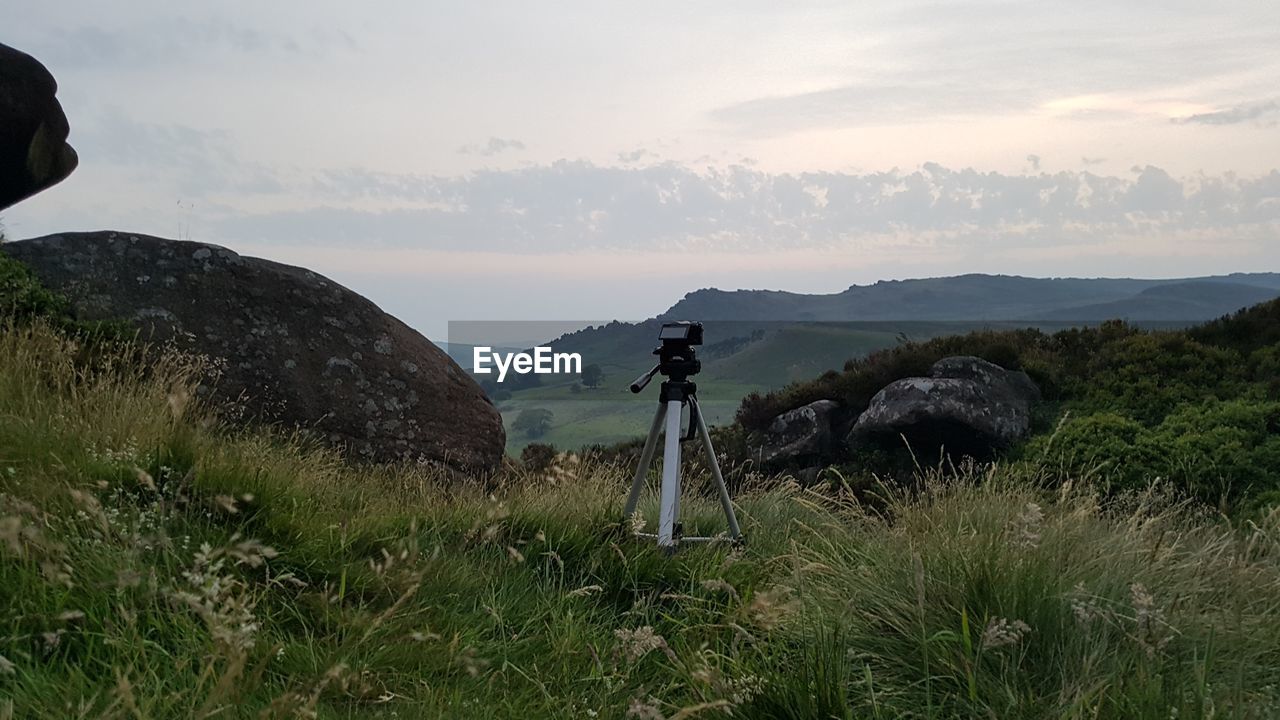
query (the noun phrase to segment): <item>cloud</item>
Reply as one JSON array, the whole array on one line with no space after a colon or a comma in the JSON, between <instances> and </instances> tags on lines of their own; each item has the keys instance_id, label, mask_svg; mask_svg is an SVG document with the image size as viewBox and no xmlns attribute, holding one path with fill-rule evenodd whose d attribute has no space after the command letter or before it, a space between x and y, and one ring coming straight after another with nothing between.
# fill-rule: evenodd
<instances>
[{"instance_id":1,"label":"cloud","mask_svg":"<svg viewBox=\"0 0 1280 720\"><path fill-rule=\"evenodd\" d=\"M1107 161L1105 157L1095 157L1081 156L1081 162L1083 166L1092 166L1101 164Z\"/></svg>"},{"instance_id":2,"label":"cloud","mask_svg":"<svg viewBox=\"0 0 1280 720\"><path fill-rule=\"evenodd\" d=\"M289 210L223 216L211 225L219 239L263 243L393 247L482 252L550 253L586 250L742 252L754 253L795 249L853 252L886 245L977 253L1010 248L1094 246L1114 238L1196 236L1275 241L1280 238L1280 170L1253 179L1227 175L1178 178L1155 166L1134 167L1128 177L1103 176L1084 171L1020 175L948 168L931 162L914 169L878 172L775 174L739 165L700 172L672 162L642 167L606 167L584 162L563 162L504 171L490 170L459 177L331 172L305 191L311 205ZM377 208L351 201L377 197Z\"/></svg>"},{"instance_id":3,"label":"cloud","mask_svg":"<svg viewBox=\"0 0 1280 720\"><path fill-rule=\"evenodd\" d=\"M151 123L134 119L111 107L75 134L76 146L83 161L124 170L133 178L143 184L159 183L188 197L198 197L223 192L231 192L239 196L277 194L285 189L285 181L276 172L261 164L245 160L236 154L232 136L224 130L199 128L173 123L167 124Z\"/></svg>"},{"instance_id":4,"label":"cloud","mask_svg":"<svg viewBox=\"0 0 1280 720\"><path fill-rule=\"evenodd\" d=\"M511 150L518 151L526 149L525 144L519 140L490 137L484 145L472 144L459 147L456 153L466 155L479 155L489 157Z\"/></svg>"},{"instance_id":5,"label":"cloud","mask_svg":"<svg viewBox=\"0 0 1280 720\"><path fill-rule=\"evenodd\" d=\"M753 132L780 132L813 127L851 127L892 123L929 121L937 118L976 115L1006 114L1032 108L1034 104L1025 92L995 83L980 85L921 79L905 79L899 84L857 83L804 93L762 97L723 106L710 111L712 120Z\"/></svg>"},{"instance_id":6,"label":"cloud","mask_svg":"<svg viewBox=\"0 0 1280 720\"><path fill-rule=\"evenodd\" d=\"M110 68L117 72L124 68L139 69L158 67L171 67L175 64L225 55L269 57L300 56L315 56L333 48L353 49L355 41L346 32L314 30L307 32L268 31L224 17L197 18L159 15L112 27L106 24L59 26L44 34L29 39L30 50L51 65L68 68Z\"/></svg>"},{"instance_id":7,"label":"cloud","mask_svg":"<svg viewBox=\"0 0 1280 720\"><path fill-rule=\"evenodd\" d=\"M1205 23L1221 19L1208 5L1180 1L1160 14L1138 4L1078 2L1069 18L1044 3L982 2L955 3L906 0L877 7L879 12L831 13L830 20L842 35L838 50L815 43L811 50L817 70L794 78L778 67L776 83L744 86L744 94L709 111L710 119L746 135L767 136L824 128L850 128L943 122L956 119L1060 116L1097 121L1153 116L1163 119L1203 113L1205 102L1218 101L1276 73L1276 31L1243 21L1205 34Z\"/></svg>"},{"instance_id":8,"label":"cloud","mask_svg":"<svg viewBox=\"0 0 1280 720\"><path fill-rule=\"evenodd\" d=\"M1174 119L1173 122L1180 124L1230 125L1253 121L1273 126L1277 123L1276 119L1280 114L1280 100L1260 103L1241 105L1213 112L1201 113Z\"/></svg>"},{"instance_id":9,"label":"cloud","mask_svg":"<svg viewBox=\"0 0 1280 720\"><path fill-rule=\"evenodd\" d=\"M619 162L623 164L634 164L648 159L657 160L661 157L658 153L652 151L645 148L638 148L629 152L618 153L617 157Z\"/></svg>"}]
</instances>

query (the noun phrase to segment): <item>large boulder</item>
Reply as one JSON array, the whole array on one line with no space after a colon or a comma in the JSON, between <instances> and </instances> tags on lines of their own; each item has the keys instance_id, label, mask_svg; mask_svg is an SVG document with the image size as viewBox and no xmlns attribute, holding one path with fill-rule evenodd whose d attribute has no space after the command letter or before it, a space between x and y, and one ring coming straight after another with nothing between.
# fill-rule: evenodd
<instances>
[{"instance_id":1,"label":"large boulder","mask_svg":"<svg viewBox=\"0 0 1280 720\"><path fill-rule=\"evenodd\" d=\"M929 377L972 380L985 387L996 388L1010 393L1029 405L1041 401L1041 390L1025 372L1007 370L993 363L974 356L951 356L938 361L930 367Z\"/></svg>"},{"instance_id":2,"label":"large boulder","mask_svg":"<svg viewBox=\"0 0 1280 720\"><path fill-rule=\"evenodd\" d=\"M1040 399L1040 391L1025 373L1010 371L976 357L948 357L934 364L928 377L907 378L890 383L873 398L850 432L848 442L853 449L879 443L900 443L903 436L913 448L928 452L944 449L952 453L984 458L1025 438L1030 430L1032 405Z\"/></svg>"},{"instance_id":3,"label":"large boulder","mask_svg":"<svg viewBox=\"0 0 1280 720\"><path fill-rule=\"evenodd\" d=\"M69 131L68 121L56 97L57 86L53 77L42 64L30 56L0 43L0 210L65 179L75 168L78 162L76 153L66 142Z\"/></svg>"},{"instance_id":4,"label":"large boulder","mask_svg":"<svg viewBox=\"0 0 1280 720\"><path fill-rule=\"evenodd\" d=\"M833 413L840 407L836 402L829 400L820 400L781 414L773 420L765 435L761 460L766 463L778 463L820 459L829 455L833 448L834 434L832 430Z\"/></svg>"},{"instance_id":5,"label":"large boulder","mask_svg":"<svg viewBox=\"0 0 1280 720\"><path fill-rule=\"evenodd\" d=\"M0 251L26 264L45 285L68 296L81 319L124 318L138 325L147 339L169 342L212 358L222 367L219 379L203 391L212 393L222 408L238 408L252 419L308 429L359 458L377 462L432 461L463 469L495 469L504 453L505 435L500 415L475 382L434 344L360 295L312 271L260 259L244 257L224 247L117 232L65 233L0 245Z\"/></svg>"}]
</instances>

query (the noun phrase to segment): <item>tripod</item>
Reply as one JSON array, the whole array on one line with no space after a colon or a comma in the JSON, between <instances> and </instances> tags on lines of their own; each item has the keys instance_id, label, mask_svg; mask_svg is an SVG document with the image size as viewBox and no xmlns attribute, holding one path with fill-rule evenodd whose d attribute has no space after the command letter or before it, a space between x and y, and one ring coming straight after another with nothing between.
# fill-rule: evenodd
<instances>
[{"instance_id":1,"label":"tripod","mask_svg":"<svg viewBox=\"0 0 1280 720\"><path fill-rule=\"evenodd\" d=\"M636 380L629 388L635 393L640 392L659 371L671 379L662 382L659 404L643 449L624 511L627 519L634 515L657 445L660 430L664 430L664 447L660 496L659 524L657 533L636 533L641 537L656 538L658 546L669 553L674 552L681 541L706 542L718 540L719 536L684 536L680 517L680 444L682 440L700 439L729 527L729 539L734 542L741 542L741 534L729 493L720 470L708 429L699 407L696 384L687 378L700 370L700 363L694 356L692 345L701 343L701 324L697 327L696 344L683 339L673 342L668 336L669 325L664 325L661 337L663 344L653 352L661 357L659 364ZM689 407L689 427L687 436L681 438L681 416L684 405Z\"/></svg>"}]
</instances>

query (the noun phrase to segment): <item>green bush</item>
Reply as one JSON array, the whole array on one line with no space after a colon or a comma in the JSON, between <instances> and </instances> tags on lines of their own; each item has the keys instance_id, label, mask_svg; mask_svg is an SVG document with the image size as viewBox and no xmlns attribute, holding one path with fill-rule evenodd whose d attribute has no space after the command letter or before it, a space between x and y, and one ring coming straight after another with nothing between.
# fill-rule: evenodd
<instances>
[{"instance_id":1,"label":"green bush","mask_svg":"<svg viewBox=\"0 0 1280 720\"><path fill-rule=\"evenodd\" d=\"M520 458L522 466L529 472L539 473L546 472L554 463L558 453L553 445L535 442L528 445L522 450Z\"/></svg>"},{"instance_id":2,"label":"green bush","mask_svg":"<svg viewBox=\"0 0 1280 720\"><path fill-rule=\"evenodd\" d=\"M1209 345L1232 348L1243 354L1247 354L1260 348L1280 346L1280 298L1251 307L1228 316L1204 324L1187 331L1188 336L1197 341Z\"/></svg>"},{"instance_id":3,"label":"green bush","mask_svg":"<svg viewBox=\"0 0 1280 720\"><path fill-rule=\"evenodd\" d=\"M69 301L63 296L44 287L25 265L7 256L0 249L0 323L26 325L38 319L63 332L87 340L108 342L131 339L137 334L128 323L121 321L85 321L75 318Z\"/></svg>"},{"instance_id":4,"label":"green bush","mask_svg":"<svg viewBox=\"0 0 1280 720\"><path fill-rule=\"evenodd\" d=\"M69 318L69 303L61 296L43 287L26 266L10 258L0 251L0 317L8 315L20 321L28 320L34 317Z\"/></svg>"},{"instance_id":5,"label":"green bush","mask_svg":"<svg viewBox=\"0 0 1280 720\"><path fill-rule=\"evenodd\" d=\"M1084 373L1074 378L1070 393L1079 399L1073 406L1089 412L1112 411L1121 412L1148 425L1157 424L1176 408L1184 404L1212 398L1224 399L1240 395L1247 381L1244 362L1238 353L1232 350L1203 345L1179 333L1144 333L1128 336L1098 348Z\"/></svg>"},{"instance_id":6,"label":"green bush","mask_svg":"<svg viewBox=\"0 0 1280 720\"><path fill-rule=\"evenodd\" d=\"M1148 431L1141 423L1117 413L1102 412L1080 417L1069 417L1061 423L1054 434L1033 438L1023 450L1023 456L1033 459L1057 478L1070 478L1099 481L1105 484L1128 488L1140 487L1160 476L1159 459L1144 456Z\"/></svg>"},{"instance_id":7,"label":"green bush","mask_svg":"<svg viewBox=\"0 0 1280 720\"><path fill-rule=\"evenodd\" d=\"M1239 504L1243 500L1280 489L1280 403L1247 400L1211 401L1179 407L1154 428L1117 413L1106 412L1065 420L1054 434L1033 439L1022 453L1056 478L1093 478L1113 491L1138 490L1160 479L1181 493L1211 503Z\"/></svg>"}]
</instances>

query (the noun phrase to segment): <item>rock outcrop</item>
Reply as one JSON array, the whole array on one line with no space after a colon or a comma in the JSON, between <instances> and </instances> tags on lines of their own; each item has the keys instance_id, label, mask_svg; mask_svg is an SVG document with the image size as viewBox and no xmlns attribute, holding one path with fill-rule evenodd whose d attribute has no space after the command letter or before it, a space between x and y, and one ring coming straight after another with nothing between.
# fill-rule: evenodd
<instances>
[{"instance_id":1,"label":"rock outcrop","mask_svg":"<svg viewBox=\"0 0 1280 720\"><path fill-rule=\"evenodd\" d=\"M781 414L774 419L768 429L762 449L761 460L766 463L792 462L821 459L833 451L834 434L832 430L832 416L839 406L833 400L820 400Z\"/></svg>"},{"instance_id":2,"label":"rock outcrop","mask_svg":"<svg viewBox=\"0 0 1280 720\"><path fill-rule=\"evenodd\" d=\"M141 328L144 339L168 341L216 360L222 375L202 391L211 392L222 407L239 407L249 419L303 428L346 450L351 456L377 462L432 461L463 469L493 469L500 463L506 441L500 415L475 382L435 344L353 291L306 269L243 256L223 247L116 232L66 233L0 245L0 251L26 264L46 286L68 296L79 319L127 319Z\"/></svg>"},{"instance_id":3,"label":"rock outcrop","mask_svg":"<svg viewBox=\"0 0 1280 720\"><path fill-rule=\"evenodd\" d=\"M77 167L77 154L66 141L69 133L68 121L56 97L57 85L53 77L42 64L30 56L0 43L0 210L5 208L66 178Z\"/></svg>"},{"instance_id":4,"label":"rock outcrop","mask_svg":"<svg viewBox=\"0 0 1280 720\"><path fill-rule=\"evenodd\" d=\"M1038 388L1025 373L1007 370L977 357L948 357L931 366L929 377L907 378L890 383L874 397L849 433L848 442L851 449L878 443L900 443L903 436L913 448L929 452L942 448L949 453L985 458L1027 436L1030 430L1031 406L1041 397Z\"/></svg>"}]
</instances>

